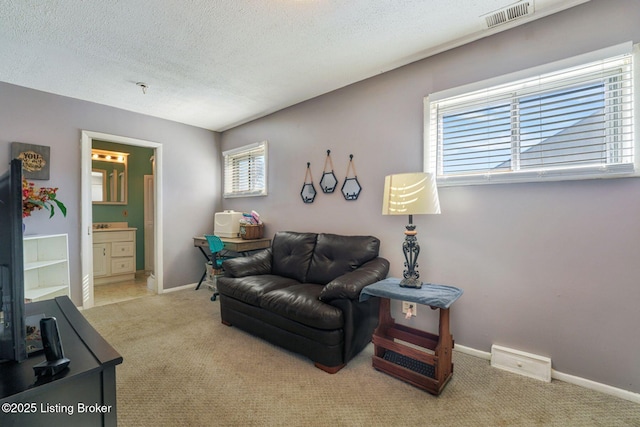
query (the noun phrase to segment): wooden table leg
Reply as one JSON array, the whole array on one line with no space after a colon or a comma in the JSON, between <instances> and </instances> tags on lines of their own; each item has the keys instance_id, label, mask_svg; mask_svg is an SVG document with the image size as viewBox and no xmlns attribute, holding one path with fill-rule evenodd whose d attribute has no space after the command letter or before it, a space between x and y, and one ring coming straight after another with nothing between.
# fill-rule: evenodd
<instances>
[{"instance_id":1,"label":"wooden table leg","mask_svg":"<svg viewBox=\"0 0 640 427\"><path fill-rule=\"evenodd\" d=\"M438 361L436 369L436 379L442 386L448 380L451 375L453 370L452 357L453 340L450 332L449 313L449 309L442 309L441 307L439 315L439 343L435 351Z\"/></svg>"},{"instance_id":2,"label":"wooden table leg","mask_svg":"<svg viewBox=\"0 0 640 427\"><path fill-rule=\"evenodd\" d=\"M390 306L390 299L386 298L380 298L379 313L379 322L377 327L374 331L374 335L381 336L386 336L388 329L394 327L395 321L391 315ZM375 345L374 350L375 355L379 357L383 357L386 350L385 348Z\"/></svg>"}]
</instances>

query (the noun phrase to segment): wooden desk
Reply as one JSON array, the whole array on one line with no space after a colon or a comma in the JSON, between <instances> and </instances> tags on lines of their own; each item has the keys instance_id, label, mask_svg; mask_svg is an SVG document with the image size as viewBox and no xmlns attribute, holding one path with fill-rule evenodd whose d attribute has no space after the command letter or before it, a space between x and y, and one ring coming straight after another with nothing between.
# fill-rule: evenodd
<instances>
[{"instance_id":1,"label":"wooden desk","mask_svg":"<svg viewBox=\"0 0 640 427\"><path fill-rule=\"evenodd\" d=\"M45 360L44 353L33 355L21 363L5 362L0 364L0 403L3 409L0 413L0 425L5 426L117 426L116 399L116 366L124 360L98 333L77 309L67 296L25 305L27 315L43 314L56 317L60 336L65 355L70 361L68 368L53 377L37 378L34 373L33 366Z\"/></svg>"},{"instance_id":2,"label":"wooden desk","mask_svg":"<svg viewBox=\"0 0 640 427\"><path fill-rule=\"evenodd\" d=\"M246 240L241 238L228 238L220 237L226 250L239 253L245 255L252 251L269 248L271 245L271 239L267 238L263 238L250 240ZM209 248L208 243L204 236L193 237L195 247L202 248ZM209 260L208 255L206 260Z\"/></svg>"},{"instance_id":3,"label":"wooden desk","mask_svg":"<svg viewBox=\"0 0 640 427\"><path fill-rule=\"evenodd\" d=\"M220 239L224 244L224 250L241 254L243 256L247 256L251 251L266 249L271 246L271 239L265 238L247 240L240 238L227 238L221 237ZM209 263L211 260L209 254L204 250L209 248L209 244L204 236L193 237L194 246L198 248ZM196 290L198 290L206 276L206 268L198 283ZM211 300L215 301L215 293Z\"/></svg>"},{"instance_id":4,"label":"wooden desk","mask_svg":"<svg viewBox=\"0 0 640 427\"><path fill-rule=\"evenodd\" d=\"M435 395L439 395L453 374L452 351L454 343L449 327L449 306L463 294L461 289L448 286L425 284L419 289L399 287L400 278L388 278L364 288L360 296L361 301L371 296L381 297L379 312L379 324L374 333L372 340L374 344L374 354L371 365L376 369L395 377ZM396 324L390 313L390 299L395 299L428 305L433 309L439 309L439 330L437 335L402 325ZM419 349L404 344L398 341L403 341L419 347Z\"/></svg>"}]
</instances>

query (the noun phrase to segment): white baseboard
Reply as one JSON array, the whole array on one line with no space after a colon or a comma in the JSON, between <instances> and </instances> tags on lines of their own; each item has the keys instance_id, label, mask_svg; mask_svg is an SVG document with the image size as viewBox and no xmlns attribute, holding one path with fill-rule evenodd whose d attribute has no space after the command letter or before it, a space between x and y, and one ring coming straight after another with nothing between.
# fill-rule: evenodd
<instances>
[{"instance_id":1,"label":"white baseboard","mask_svg":"<svg viewBox=\"0 0 640 427\"><path fill-rule=\"evenodd\" d=\"M166 293L184 290L187 289L191 289L195 290L196 286L197 288L197 283L191 283L193 284L188 284L181 286L163 289L162 292L158 292L161 293ZM202 285L201 288L202 290Z\"/></svg>"},{"instance_id":2,"label":"white baseboard","mask_svg":"<svg viewBox=\"0 0 640 427\"><path fill-rule=\"evenodd\" d=\"M563 373L552 369L552 378L555 379L590 389L636 403L640 403L640 394L593 381L583 378Z\"/></svg>"},{"instance_id":3,"label":"white baseboard","mask_svg":"<svg viewBox=\"0 0 640 427\"><path fill-rule=\"evenodd\" d=\"M491 359L491 353L456 344L455 345L454 349L459 352L465 354L484 359L490 361Z\"/></svg>"},{"instance_id":4,"label":"white baseboard","mask_svg":"<svg viewBox=\"0 0 640 427\"><path fill-rule=\"evenodd\" d=\"M583 378L563 373L552 369L551 374L552 379L565 382L613 396L636 403L640 403L640 393L637 393L603 384ZM488 361L491 361L491 353L460 345L455 344L454 350L461 353L481 358Z\"/></svg>"}]
</instances>

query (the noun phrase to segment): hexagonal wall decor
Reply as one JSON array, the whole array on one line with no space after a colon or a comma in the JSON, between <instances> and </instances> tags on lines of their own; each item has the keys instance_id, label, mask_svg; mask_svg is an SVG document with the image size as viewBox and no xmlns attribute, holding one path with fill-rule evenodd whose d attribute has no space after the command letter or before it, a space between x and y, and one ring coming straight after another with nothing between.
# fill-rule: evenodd
<instances>
[{"instance_id":1,"label":"hexagonal wall decor","mask_svg":"<svg viewBox=\"0 0 640 427\"><path fill-rule=\"evenodd\" d=\"M324 193L333 193L338 183L338 181L333 171L329 172L324 172L322 177L320 183L321 188Z\"/></svg>"},{"instance_id":2,"label":"hexagonal wall decor","mask_svg":"<svg viewBox=\"0 0 640 427\"><path fill-rule=\"evenodd\" d=\"M314 200L317 193L313 184L314 183L307 183L305 184L304 184L300 194L304 203L313 203Z\"/></svg>"},{"instance_id":3,"label":"hexagonal wall decor","mask_svg":"<svg viewBox=\"0 0 640 427\"><path fill-rule=\"evenodd\" d=\"M330 155L330 150L327 150L327 154L323 170L323 175L320 181L320 186L322 191L327 194L334 192L336 187L337 187L338 181L333 171L334 169L332 161ZM331 166L330 167L330 171L327 171L327 165Z\"/></svg>"},{"instance_id":4,"label":"hexagonal wall decor","mask_svg":"<svg viewBox=\"0 0 640 427\"><path fill-rule=\"evenodd\" d=\"M362 189L356 177L352 178L346 178L341 189L343 195L346 200L356 200L358 197Z\"/></svg>"},{"instance_id":5,"label":"hexagonal wall decor","mask_svg":"<svg viewBox=\"0 0 640 427\"><path fill-rule=\"evenodd\" d=\"M353 154L351 154L349 164L347 168L346 177L341 189L345 200L357 200L362 188L357 179L357 175L355 170L355 166L353 163ZM353 177L349 179L349 173L352 168L353 172Z\"/></svg>"},{"instance_id":6,"label":"hexagonal wall decor","mask_svg":"<svg viewBox=\"0 0 640 427\"><path fill-rule=\"evenodd\" d=\"M302 199L304 203L313 203L314 200L317 193L313 184L312 175L310 169L310 162L307 162L307 170L306 168L304 183L300 193Z\"/></svg>"}]
</instances>

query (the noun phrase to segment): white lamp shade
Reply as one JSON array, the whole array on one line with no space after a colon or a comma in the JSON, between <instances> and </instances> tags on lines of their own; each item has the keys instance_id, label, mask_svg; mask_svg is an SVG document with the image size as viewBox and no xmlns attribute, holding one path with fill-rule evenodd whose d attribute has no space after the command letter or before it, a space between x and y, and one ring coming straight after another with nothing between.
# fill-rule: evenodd
<instances>
[{"instance_id":1,"label":"white lamp shade","mask_svg":"<svg viewBox=\"0 0 640 427\"><path fill-rule=\"evenodd\" d=\"M426 214L441 214L436 182L434 175L430 173L405 173L399 174L389 175L385 177L385 182L383 200L383 207L382 211L383 215L403 215Z\"/></svg>"}]
</instances>

